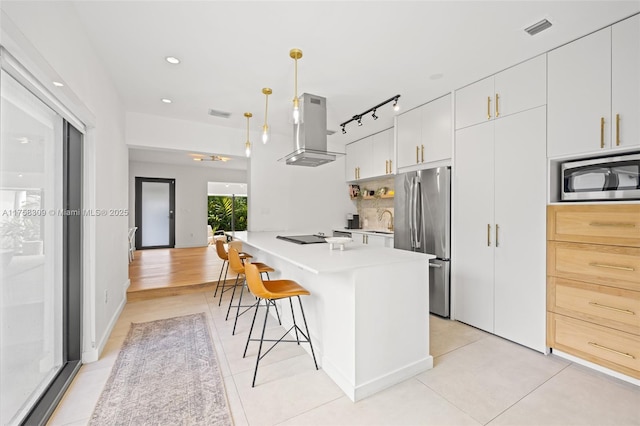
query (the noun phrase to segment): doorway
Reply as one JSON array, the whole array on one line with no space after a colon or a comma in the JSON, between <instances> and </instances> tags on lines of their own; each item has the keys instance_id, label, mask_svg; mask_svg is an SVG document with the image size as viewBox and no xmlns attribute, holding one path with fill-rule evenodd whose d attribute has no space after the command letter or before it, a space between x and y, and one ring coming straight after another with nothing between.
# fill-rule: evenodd
<instances>
[{"instance_id":1,"label":"doorway","mask_svg":"<svg viewBox=\"0 0 640 426\"><path fill-rule=\"evenodd\" d=\"M135 225L138 229L135 238L136 249L170 248L174 248L175 244L175 179L158 178L136 177L135 186Z\"/></svg>"},{"instance_id":2,"label":"doorway","mask_svg":"<svg viewBox=\"0 0 640 426\"><path fill-rule=\"evenodd\" d=\"M242 183L208 182L208 210L207 214L208 218L208 223L211 227L213 232L221 230L234 232L247 230L247 214L248 210L247 195L247 185Z\"/></svg>"}]
</instances>

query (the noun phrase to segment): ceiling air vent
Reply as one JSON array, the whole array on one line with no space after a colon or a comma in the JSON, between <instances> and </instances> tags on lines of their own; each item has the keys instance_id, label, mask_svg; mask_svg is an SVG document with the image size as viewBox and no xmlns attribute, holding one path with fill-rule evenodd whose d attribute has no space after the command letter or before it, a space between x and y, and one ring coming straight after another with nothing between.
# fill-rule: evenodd
<instances>
[{"instance_id":1,"label":"ceiling air vent","mask_svg":"<svg viewBox=\"0 0 640 426\"><path fill-rule=\"evenodd\" d=\"M532 25L525 29L525 33L526 32L532 36L549 28L552 26L552 23L547 20L548 19L544 19Z\"/></svg>"},{"instance_id":2,"label":"ceiling air vent","mask_svg":"<svg viewBox=\"0 0 640 426\"><path fill-rule=\"evenodd\" d=\"M217 117L228 119L231 115L232 114L228 112L211 109L209 109L208 112L208 114L212 116Z\"/></svg>"}]
</instances>

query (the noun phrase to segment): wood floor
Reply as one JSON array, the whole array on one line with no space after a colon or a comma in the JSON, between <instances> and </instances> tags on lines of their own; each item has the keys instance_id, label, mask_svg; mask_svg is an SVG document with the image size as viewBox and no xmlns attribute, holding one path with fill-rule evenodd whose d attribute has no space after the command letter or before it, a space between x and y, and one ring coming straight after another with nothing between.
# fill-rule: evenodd
<instances>
[{"instance_id":1,"label":"wood floor","mask_svg":"<svg viewBox=\"0 0 640 426\"><path fill-rule=\"evenodd\" d=\"M127 299L131 301L211 290L215 289L223 262L218 256L214 246L207 247L140 250L135 251L134 260L129 265L130 286L127 291ZM235 280L235 275L230 270L226 280Z\"/></svg>"}]
</instances>

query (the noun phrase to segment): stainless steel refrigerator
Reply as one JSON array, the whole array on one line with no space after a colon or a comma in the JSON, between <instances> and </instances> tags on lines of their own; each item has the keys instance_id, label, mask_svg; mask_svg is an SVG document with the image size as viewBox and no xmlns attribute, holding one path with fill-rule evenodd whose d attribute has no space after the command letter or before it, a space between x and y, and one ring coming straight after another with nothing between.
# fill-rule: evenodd
<instances>
[{"instance_id":1,"label":"stainless steel refrigerator","mask_svg":"<svg viewBox=\"0 0 640 426\"><path fill-rule=\"evenodd\" d=\"M394 201L395 219L394 248L426 253L435 255L436 259L430 259L429 278L430 312L443 317L450 317L450 240L451 170L449 166L430 169L396 175L395 180L395 194Z\"/></svg>"}]
</instances>

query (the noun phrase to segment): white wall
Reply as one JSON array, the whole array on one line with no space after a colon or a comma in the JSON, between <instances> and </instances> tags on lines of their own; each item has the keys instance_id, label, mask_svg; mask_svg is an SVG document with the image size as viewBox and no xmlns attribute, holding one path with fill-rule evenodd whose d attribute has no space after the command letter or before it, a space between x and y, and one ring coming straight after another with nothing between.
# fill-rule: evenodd
<instances>
[{"instance_id":1,"label":"white wall","mask_svg":"<svg viewBox=\"0 0 640 426\"><path fill-rule=\"evenodd\" d=\"M123 109L118 93L99 59L95 56L73 6L65 2L25 2L3 1L0 5L2 12L3 46L38 77L45 76L42 84L49 86L52 78L61 79L67 86L59 91L64 103L70 99L75 103L65 105L88 121L89 131L85 139L85 169L84 207L94 209L126 209L128 205L128 154L124 136L125 124ZM83 361L96 360L125 301L125 294L128 283L127 237L128 218L124 217L103 217L84 221L85 239L83 264L85 277L83 307ZM105 302L105 290L109 297Z\"/></svg>"},{"instance_id":2,"label":"white wall","mask_svg":"<svg viewBox=\"0 0 640 426\"><path fill-rule=\"evenodd\" d=\"M248 225L250 231L266 231L295 230L316 232L329 230L334 227L344 228L346 224L346 214L353 211L353 205L348 196L348 187L345 181L345 157L339 157L336 161L316 167L291 166L277 160L294 151L292 138L273 134L272 139L268 144L255 143L250 161L249 176L249 192L248 196L249 210ZM329 147L330 150L344 152L344 146Z\"/></svg>"},{"instance_id":3,"label":"white wall","mask_svg":"<svg viewBox=\"0 0 640 426\"><path fill-rule=\"evenodd\" d=\"M129 225L134 227L135 219L135 177L171 178L175 180L175 201L176 205L175 218L175 248L203 246L208 245L207 234L207 204L208 182L246 182L246 171L240 170L219 169L197 165L191 167L166 164L138 162L129 162Z\"/></svg>"}]
</instances>

